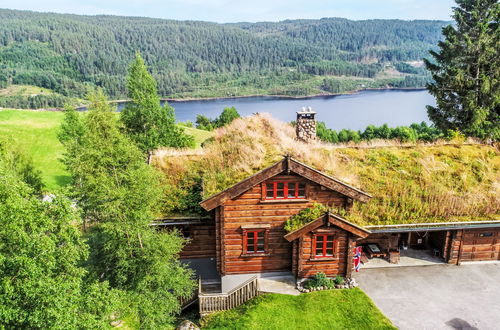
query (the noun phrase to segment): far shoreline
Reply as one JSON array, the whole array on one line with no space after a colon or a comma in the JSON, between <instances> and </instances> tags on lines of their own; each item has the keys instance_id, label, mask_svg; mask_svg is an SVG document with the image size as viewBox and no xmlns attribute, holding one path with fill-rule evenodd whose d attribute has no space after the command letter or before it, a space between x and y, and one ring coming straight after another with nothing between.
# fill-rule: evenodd
<instances>
[{"instance_id":1,"label":"far shoreline","mask_svg":"<svg viewBox=\"0 0 500 330\"><path fill-rule=\"evenodd\" d=\"M176 103L185 102L206 101L221 100L238 99L262 97L288 99L293 100L310 99L324 97L330 97L348 95L353 95L361 93L365 91L419 91L428 90L424 87L399 87L395 88L387 87L382 88L365 88L357 90L342 92L344 93L323 93L301 96L279 95L254 94L252 95L228 96L214 97L201 97L171 98L161 97L159 101L166 102L178 102ZM63 108L51 108L31 109L9 108L4 108L0 107L0 110L17 110L40 111L63 111ZM107 101L111 104L117 104L129 102L129 99L119 99L117 100L113 100ZM75 107L78 111L86 111L87 105L80 105Z\"/></svg>"}]
</instances>

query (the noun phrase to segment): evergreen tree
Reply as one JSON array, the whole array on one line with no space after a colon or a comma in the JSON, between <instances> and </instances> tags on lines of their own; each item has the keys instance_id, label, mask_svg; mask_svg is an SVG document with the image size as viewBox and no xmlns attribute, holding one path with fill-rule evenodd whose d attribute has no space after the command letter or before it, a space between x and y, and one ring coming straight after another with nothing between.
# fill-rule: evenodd
<instances>
[{"instance_id":1,"label":"evergreen tree","mask_svg":"<svg viewBox=\"0 0 500 330\"><path fill-rule=\"evenodd\" d=\"M158 233L150 224L155 218L155 213L162 195L161 178L155 170L144 162L144 154L122 131L116 115L101 91L90 95L91 104L88 113L83 120L83 133L70 142L66 142L67 152L64 159L73 178L72 190L87 222L93 222L89 234L89 242L91 249L89 267L94 278L110 281L111 287L125 291L143 328L156 328L163 327L173 321L174 314L179 311L179 297L185 297L190 295L194 286L191 271L181 265L177 257L185 241L175 232Z\"/></svg>"},{"instance_id":2,"label":"evergreen tree","mask_svg":"<svg viewBox=\"0 0 500 330\"><path fill-rule=\"evenodd\" d=\"M67 143L71 143L73 141L80 143L84 132L84 127L79 113L72 107L66 107L64 110L64 118L61 124L60 129L58 133L58 138L63 145Z\"/></svg>"},{"instance_id":3,"label":"evergreen tree","mask_svg":"<svg viewBox=\"0 0 500 330\"><path fill-rule=\"evenodd\" d=\"M437 107L428 106L428 115L437 127L443 130L458 130L467 135L485 138L500 139L500 62L498 54L498 49L500 33L498 22L500 11L500 5L497 0L456 0L458 7L454 8L454 18L457 26L450 25L443 28L444 41L439 42L439 51L430 51L435 61L426 60L426 66L431 72L435 82L428 85L429 92L436 97Z\"/></svg>"},{"instance_id":4,"label":"evergreen tree","mask_svg":"<svg viewBox=\"0 0 500 330\"><path fill-rule=\"evenodd\" d=\"M65 198L58 196L49 202L42 202L9 165L9 160L4 158L4 154L0 154L0 246L0 320L0 329L104 329L109 327L109 318L113 311L116 301L114 292L110 291L105 283L89 282L84 281L86 272L80 264L88 258L88 246L84 243L79 230L75 224L80 222L79 215Z\"/></svg>"},{"instance_id":5,"label":"evergreen tree","mask_svg":"<svg viewBox=\"0 0 500 330\"><path fill-rule=\"evenodd\" d=\"M142 151L146 152L150 152L159 147L194 147L194 138L183 133L183 129L177 126L175 122L175 117L174 110L166 101L163 107L160 104L160 99L157 93L157 85L155 80L152 75L148 72L146 65L139 52L137 52L134 61L130 64L129 74L127 78L127 85L128 95L131 100L125 107L122 112L121 117L126 129L126 131L137 144Z\"/></svg>"}]
</instances>

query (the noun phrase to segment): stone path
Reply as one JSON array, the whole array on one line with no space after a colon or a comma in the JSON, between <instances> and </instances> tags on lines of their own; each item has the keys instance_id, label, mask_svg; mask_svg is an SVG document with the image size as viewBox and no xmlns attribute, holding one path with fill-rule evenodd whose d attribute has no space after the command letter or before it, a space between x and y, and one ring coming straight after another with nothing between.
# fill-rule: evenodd
<instances>
[{"instance_id":1,"label":"stone path","mask_svg":"<svg viewBox=\"0 0 500 330\"><path fill-rule=\"evenodd\" d=\"M295 281L295 277L291 276L283 276L263 277L258 279L258 288L260 292L275 293L293 295L299 295L300 293L296 288Z\"/></svg>"}]
</instances>

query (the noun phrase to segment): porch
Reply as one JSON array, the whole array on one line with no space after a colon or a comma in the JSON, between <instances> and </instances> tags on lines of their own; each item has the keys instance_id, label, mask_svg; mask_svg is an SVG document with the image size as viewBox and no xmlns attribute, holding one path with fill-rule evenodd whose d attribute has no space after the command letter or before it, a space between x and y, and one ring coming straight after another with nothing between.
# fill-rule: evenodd
<instances>
[{"instance_id":1,"label":"porch","mask_svg":"<svg viewBox=\"0 0 500 330\"><path fill-rule=\"evenodd\" d=\"M201 316L207 315L216 312L232 309L244 303L262 293L276 293L292 295L299 295L300 293L295 287L295 278L291 273L281 274L254 274L243 276L233 275L229 275L222 277L222 288L228 288L230 283L231 290L219 290L219 292L211 291L207 290L207 284L200 279L199 284L198 296L199 312Z\"/></svg>"},{"instance_id":2,"label":"porch","mask_svg":"<svg viewBox=\"0 0 500 330\"><path fill-rule=\"evenodd\" d=\"M277 272L250 274L228 275L220 277L216 268L216 260L213 258L198 258L194 259L181 259L181 262L193 270L198 278L198 287L191 298L181 300L183 309L197 302L199 307L200 315L206 315L214 312L226 310L234 308L242 304L261 293L276 293L294 295L300 294L296 287L296 280L294 275L290 272Z\"/></svg>"}]
</instances>

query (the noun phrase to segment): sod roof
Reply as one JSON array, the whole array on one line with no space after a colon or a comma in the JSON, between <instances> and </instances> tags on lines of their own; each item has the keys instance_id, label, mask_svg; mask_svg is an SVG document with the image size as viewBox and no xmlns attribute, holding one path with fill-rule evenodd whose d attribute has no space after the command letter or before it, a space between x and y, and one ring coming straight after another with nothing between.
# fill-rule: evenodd
<instances>
[{"instance_id":1,"label":"sod roof","mask_svg":"<svg viewBox=\"0 0 500 330\"><path fill-rule=\"evenodd\" d=\"M202 200L223 191L283 159L283 155L289 155L304 164L354 187L370 193L374 197L367 203L355 202L351 212L344 217L352 223L363 226L468 221L484 221L500 219L500 154L498 146L471 144L467 141L442 141L431 144L402 144L396 141L375 141L370 144L332 145L317 141L307 144L296 140L293 127L263 114L235 120L230 126L216 130L212 141L196 152L171 152L154 160L157 166L167 173L167 187L172 193L165 203L165 213L179 213L188 212ZM198 199L193 197L201 183L201 195Z\"/></svg>"}]
</instances>

